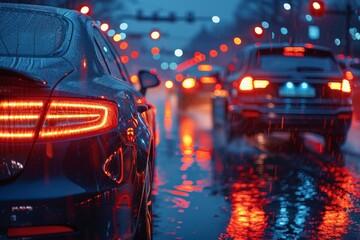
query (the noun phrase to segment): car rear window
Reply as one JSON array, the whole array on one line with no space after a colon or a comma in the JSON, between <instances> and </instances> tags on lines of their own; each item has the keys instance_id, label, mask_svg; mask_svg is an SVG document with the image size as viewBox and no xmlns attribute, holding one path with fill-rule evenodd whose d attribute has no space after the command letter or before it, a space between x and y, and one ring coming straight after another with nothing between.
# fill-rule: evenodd
<instances>
[{"instance_id":1,"label":"car rear window","mask_svg":"<svg viewBox=\"0 0 360 240\"><path fill-rule=\"evenodd\" d=\"M310 72L336 72L340 71L339 66L334 58L330 52L319 50L289 47L286 51L285 48L268 50L258 50L256 55L255 68L270 71L287 71Z\"/></svg>"},{"instance_id":2,"label":"car rear window","mask_svg":"<svg viewBox=\"0 0 360 240\"><path fill-rule=\"evenodd\" d=\"M65 40L66 34L69 27L68 21L63 17L59 15L46 13L42 12L8 8L0 8L0 55L14 56L30 56L34 57L39 56L53 56L61 54L61 51L67 47Z\"/></svg>"}]
</instances>

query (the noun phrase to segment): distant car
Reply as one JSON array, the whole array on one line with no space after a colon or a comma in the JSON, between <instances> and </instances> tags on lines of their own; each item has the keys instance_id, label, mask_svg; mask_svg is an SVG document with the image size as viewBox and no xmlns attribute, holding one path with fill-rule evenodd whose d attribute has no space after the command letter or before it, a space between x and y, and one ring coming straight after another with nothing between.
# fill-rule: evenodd
<instances>
[{"instance_id":1,"label":"distant car","mask_svg":"<svg viewBox=\"0 0 360 240\"><path fill-rule=\"evenodd\" d=\"M0 212L0 239L152 239L151 188L154 171L155 151L155 107L147 101L144 95L147 89L159 84L158 77L142 70L139 74L141 85L140 91L136 90L130 81L118 54L99 28L98 24L88 17L72 10L41 6L0 3Z\"/></svg>"},{"instance_id":2,"label":"distant car","mask_svg":"<svg viewBox=\"0 0 360 240\"><path fill-rule=\"evenodd\" d=\"M179 103L181 108L185 108L195 104L201 104L206 103L210 105L211 101L211 94L216 84L220 83L223 76L223 68L219 66L215 65L207 64L200 64L189 68L182 72L182 80L178 87L179 99Z\"/></svg>"},{"instance_id":3,"label":"distant car","mask_svg":"<svg viewBox=\"0 0 360 240\"><path fill-rule=\"evenodd\" d=\"M269 133L277 131L286 132L296 135L302 132L311 132L324 136L326 148L329 150L338 148L346 140L347 132L351 124L352 114L351 84L344 76L339 65L331 51L326 48L309 44L301 45L275 44L261 44L260 46L254 45L244 48L237 58L238 62L235 66L235 70L226 76L222 90L225 91L223 109L219 105L215 106L216 101L214 101L214 115L223 114L227 138L231 139L237 136L261 133Z\"/></svg>"}]
</instances>

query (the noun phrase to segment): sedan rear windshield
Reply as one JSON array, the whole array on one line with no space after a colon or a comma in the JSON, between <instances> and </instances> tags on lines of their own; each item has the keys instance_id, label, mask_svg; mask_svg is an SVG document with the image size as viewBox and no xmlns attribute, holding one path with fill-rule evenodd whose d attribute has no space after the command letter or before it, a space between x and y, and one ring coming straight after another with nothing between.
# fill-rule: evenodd
<instances>
[{"instance_id":1,"label":"sedan rear windshield","mask_svg":"<svg viewBox=\"0 0 360 240\"><path fill-rule=\"evenodd\" d=\"M13 56L28 56L35 57L44 56L42 57L61 55L62 50L66 49L67 45L65 41L66 34L69 27L68 21L60 15L50 14L42 12L7 8L0 8L0 55Z\"/></svg>"},{"instance_id":2,"label":"sedan rear windshield","mask_svg":"<svg viewBox=\"0 0 360 240\"><path fill-rule=\"evenodd\" d=\"M309 72L337 72L340 70L338 65L335 60L329 52L323 51L308 50L307 48L304 52L300 52L296 51L292 52L286 52L282 49L271 50L273 51L265 50L258 50L254 68L269 71L286 71Z\"/></svg>"}]
</instances>

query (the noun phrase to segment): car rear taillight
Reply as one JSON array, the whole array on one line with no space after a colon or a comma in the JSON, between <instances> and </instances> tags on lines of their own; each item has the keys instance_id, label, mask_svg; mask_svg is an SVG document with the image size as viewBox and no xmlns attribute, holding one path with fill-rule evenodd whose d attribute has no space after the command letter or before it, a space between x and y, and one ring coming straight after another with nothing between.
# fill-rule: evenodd
<instances>
[{"instance_id":1,"label":"car rear taillight","mask_svg":"<svg viewBox=\"0 0 360 240\"><path fill-rule=\"evenodd\" d=\"M206 84L215 84L217 82L217 78L215 77L208 76L204 76L200 78L200 82Z\"/></svg>"},{"instance_id":2,"label":"car rear taillight","mask_svg":"<svg viewBox=\"0 0 360 240\"><path fill-rule=\"evenodd\" d=\"M44 104L43 101L2 101L0 104L0 139L5 140L9 139L14 140L29 140L34 138L35 132L36 127L40 118L41 112L42 114Z\"/></svg>"},{"instance_id":3,"label":"car rear taillight","mask_svg":"<svg viewBox=\"0 0 360 240\"><path fill-rule=\"evenodd\" d=\"M244 91L250 91L254 89L265 88L269 85L269 81L268 80L258 79L253 79L253 77L249 76L245 76L247 77L242 78L240 82L239 89L239 90Z\"/></svg>"},{"instance_id":4,"label":"car rear taillight","mask_svg":"<svg viewBox=\"0 0 360 240\"><path fill-rule=\"evenodd\" d=\"M190 89L195 87L196 83L196 80L193 78L186 78L182 83L182 87L186 89Z\"/></svg>"},{"instance_id":5,"label":"car rear taillight","mask_svg":"<svg viewBox=\"0 0 360 240\"><path fill-rule=\"evenodd\" d=\"M46 115L42 118L46 104L44 100L26 101L4 101L0 102L0 141L16 141L23 142L32 141L36 135L39 124L42 124L38 136L39 141L50 141L62 139L74 138L98 134L107 131L116 127L118 123L118 112L116 103L103 100L83 99L59 99L51 99L46 111Z\"/></svg>"},{"instance_id":6,"label":"car rear taillight","mask_svg":"<svg viewBox=\"0 0 360 240\"><path fill-rule=\"evenodd\" d=\"M349 80L345 79L343 79L342 82L329 82L328 85L330 89L334 90L338 90L346 93L350 93L351 91L351 86Z\"/></svg>"}]
</instances>

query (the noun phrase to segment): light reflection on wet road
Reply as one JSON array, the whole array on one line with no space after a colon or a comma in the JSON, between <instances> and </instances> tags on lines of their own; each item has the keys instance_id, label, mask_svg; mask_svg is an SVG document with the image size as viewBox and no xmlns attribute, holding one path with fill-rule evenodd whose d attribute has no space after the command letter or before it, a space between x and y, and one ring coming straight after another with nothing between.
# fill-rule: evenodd
<instances>
[{"instance_id":1,"label":"light reflection on wet road","mask_svg":"<svg viewBox=\"0 0 360 240\"><path fill-rule=\"evenodd\" d=\"M157 149L156 176L154 186L154 239L311 239L360 239L360 156L352 154L324 153L321 141L310 135L295 144L285 135L263 136L241 139L236 139L225 146L221 129L212 131L209 106L198 106L180 114L177 110L175 96L167 96L164 102L159 101L158 110L160 134L160 144Z\"/></svg>"}]
</instances>

